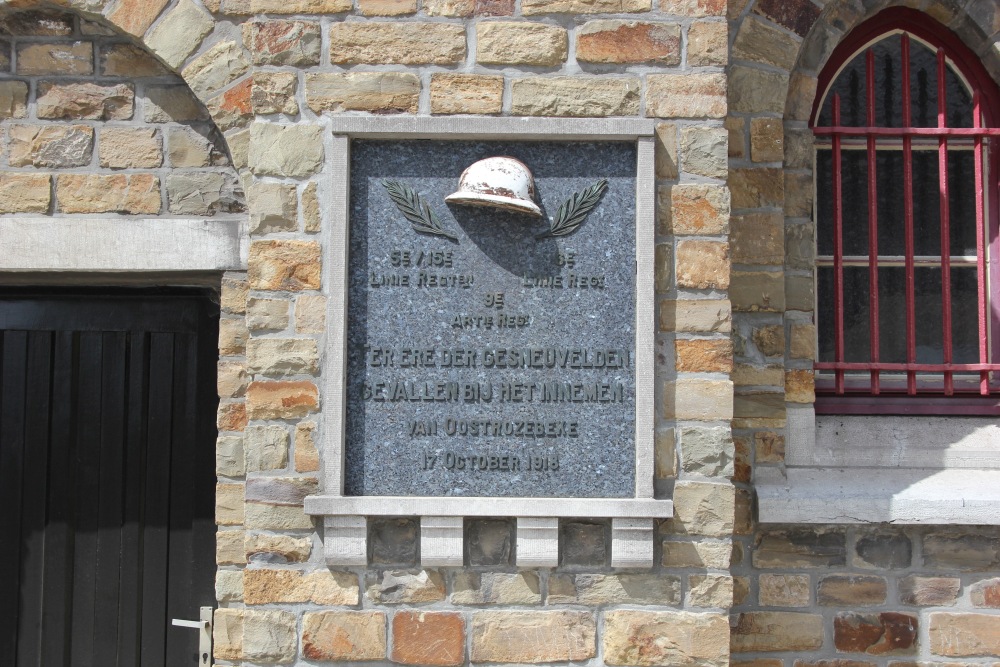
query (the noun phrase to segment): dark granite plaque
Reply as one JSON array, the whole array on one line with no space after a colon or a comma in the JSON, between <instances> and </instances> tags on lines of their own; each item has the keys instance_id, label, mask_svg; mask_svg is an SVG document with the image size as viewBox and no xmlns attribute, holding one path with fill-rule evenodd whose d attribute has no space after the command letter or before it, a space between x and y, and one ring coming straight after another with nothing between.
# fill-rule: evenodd
<instances>
[{"instance_id":1,"label":"dark granite plaque","mask_svg":"<svg viewBox=\"0 0 1000 667\"><path fill-rule=\"evenodd\" d=\"M346 454L346 495L549 497L633 497L635 475L635 236L636 146L630 143L561 142L353 141L351 151ZM532 170L545 220L499 210L446 204L444 198L456 190L462 171L478 159L506 155L518 158ZM580 228L564 237L539 239L564 202L605 178L608 188ZM419 195L453 239L417 233L388 194L384 181L397 181Z\"/></svg>"}]
</instances>

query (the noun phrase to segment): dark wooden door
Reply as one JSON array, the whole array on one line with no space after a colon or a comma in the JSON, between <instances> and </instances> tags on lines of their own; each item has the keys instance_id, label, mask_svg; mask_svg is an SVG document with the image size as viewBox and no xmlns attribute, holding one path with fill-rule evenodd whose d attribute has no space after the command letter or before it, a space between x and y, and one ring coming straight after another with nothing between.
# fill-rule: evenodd
<instances>
[{"instance_id":1,"label":"dark wooden door","mask_svg":"<svg viewBox=\"0 0 1000 667\"><path fill-rule=\"evenodd\" d=\"M0 292L0 665L15 667L174 667L198 665L198 630L169 626L172 618L197 619L200 606L214 606L214 459L218 309L203 292L29 293Z\"/></svg>"}]
</instances>

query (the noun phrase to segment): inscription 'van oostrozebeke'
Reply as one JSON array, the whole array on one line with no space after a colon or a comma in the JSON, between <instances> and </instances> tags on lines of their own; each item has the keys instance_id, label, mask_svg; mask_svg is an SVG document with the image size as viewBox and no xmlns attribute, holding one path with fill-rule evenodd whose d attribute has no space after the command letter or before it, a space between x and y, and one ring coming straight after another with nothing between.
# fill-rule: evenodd
<instances>
[{"instance_id":1,"label":"inscription 'van oostrozebeke'","mask_svg":"<svg viewBox=\"0 0 1000 667\"><path fill-rule=\"evenodd\" d=\"M632 143L379 141L352 142L348 312L346 491L348 495L544 497L633 497L635 463L635 230L636 148ZM543 218L512 211L445 203L466 167L490 156L512 156L532 171ZM592 206L559 236L559 208L575 199Z\"/></svg>"}]
</instances>

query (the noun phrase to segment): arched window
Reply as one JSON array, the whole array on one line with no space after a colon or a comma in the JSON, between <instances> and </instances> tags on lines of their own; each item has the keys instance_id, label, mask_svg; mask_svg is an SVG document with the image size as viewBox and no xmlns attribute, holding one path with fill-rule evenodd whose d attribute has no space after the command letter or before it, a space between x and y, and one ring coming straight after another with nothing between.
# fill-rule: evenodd
<instances>
[{"instance_id":1,"label":"arched window","mask_svg":"<svg viewBox=\"0 0 1000 667\"><path fill-rule=\"evenodd\" d=\"M836 50L821 74L811 122L816 144L815 186L817 328L818 332L817 413L999 414L1000 328L996 314L1000 306L998 261L997 216L998 139L1000 135L1000 93L975 55L951 32L913 9L887 10L857 29Z\"/></svg>"}]
</instances>

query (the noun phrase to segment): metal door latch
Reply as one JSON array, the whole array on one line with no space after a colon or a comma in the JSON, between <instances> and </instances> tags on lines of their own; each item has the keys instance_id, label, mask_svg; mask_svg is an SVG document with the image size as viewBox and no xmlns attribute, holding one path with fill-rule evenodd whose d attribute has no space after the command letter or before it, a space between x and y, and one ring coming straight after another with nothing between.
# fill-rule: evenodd
<instances>
[{"instance_id":1,"label":"metal door latch","mask_svg":"<svg viewBox=\"0 0 1000 667\"><path fill-rule=\"evenodd\" d=\"M199 630L199 665L204 666L211 665L212 649L213 607L207 606L205 607L200 607L200 620L196 621L177 619L172 619L172 625L175 626L195 629Z\"/></svg>"}]
</instances>

